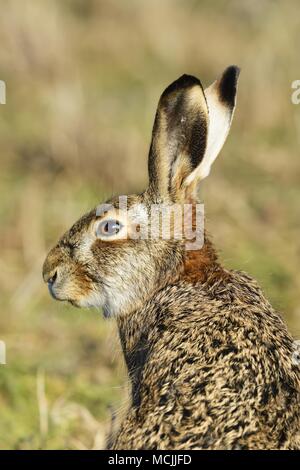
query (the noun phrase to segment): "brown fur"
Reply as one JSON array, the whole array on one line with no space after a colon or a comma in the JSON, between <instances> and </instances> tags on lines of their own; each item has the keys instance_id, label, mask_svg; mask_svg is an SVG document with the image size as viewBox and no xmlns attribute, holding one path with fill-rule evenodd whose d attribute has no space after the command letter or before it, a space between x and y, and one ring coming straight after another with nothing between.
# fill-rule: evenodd
<instances>
[{"instance_id":1,"label":"brown fur","mask_svg":"<svg viewBox=\"0 0 300 470\"><path fill-rule=\"evenodd\" d=\"M214 272L214 278L219 277L225 277L227 276L225 272L218 262L216 253L211 242L206 238L204 245L201 249L193 251L191 250L185 252L184 263L184 269L182 275L182 279L192 284L202 283L206 282Z\"/></svg>"},{"instance_id":2,"label":"brown fur","mask_svg":"<svg viewBox=\"0 0 300 470\"><path fill-rule=\"evenodd\" d=\"M291 365L292 340L279 316L274 312L257 285L249 276L238 272L228 272L228 279L209 277L206 283L194 285L181 281L162 290L139 311L118 319L121 340L132 383L135 406L130 407L112 448L181 449L299 449L299 429L300 419L299 400L300 380L299 367ZM139 320L147 315L147 323L142 325Z\"/></svg>"}]
</instances>

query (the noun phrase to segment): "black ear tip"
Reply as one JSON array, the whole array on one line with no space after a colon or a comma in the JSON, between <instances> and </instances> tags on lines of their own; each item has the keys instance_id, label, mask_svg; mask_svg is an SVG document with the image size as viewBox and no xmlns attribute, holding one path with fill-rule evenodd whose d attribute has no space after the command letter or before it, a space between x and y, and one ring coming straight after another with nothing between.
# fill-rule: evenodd
<instances>
[{"instance_id":1,"label":"black ear tip","mask_svg":"<svg viewBox=\"0 0 300 470\"><path fill-rule=\"evenodd\" d=\"M232 107L234 106L238 79L240 72L240 68L234 65L230 65L232 66L227 67L224 72L220 80L219 88L220 96L220 100Z\"/></svg>"},{"instance_id":2,"label":"black ear tip","mask_svg":"<svg viewBox=\"0 0 300 470\"><path fill-rule=\"evenodd\" d=\"M195 77L191 75L189 75L185 74L181 76L176 80L169 85L165 90L162 95L162 97L164 97L174 92L190 88L196 85L201 87L201 83L200 80Z\"/></svg>"},{"instance_id":3,"label":"black ear tip","mask_svg":"<svg viewBox=\"0 0 300 470\"><path fill-rule=\"evenodd\" d=\"M231 65L226 68L223 75L227 74L231 76L236 80L238 79L239 75L241 70L240 67L239 67L235 65Z\"/></svg>"},{"instance_id":4,"label":"black ear tip","mask_svg":"<svg viewBox=\"0 0 300 470\"><path fill-rule=\"evenodd\" d=\"M191 75L185 74L184 74L176 80L177 83L184 87L188 87L201 84L200 83L200 80L195 77Z\"/></svg>"}]
</instances>

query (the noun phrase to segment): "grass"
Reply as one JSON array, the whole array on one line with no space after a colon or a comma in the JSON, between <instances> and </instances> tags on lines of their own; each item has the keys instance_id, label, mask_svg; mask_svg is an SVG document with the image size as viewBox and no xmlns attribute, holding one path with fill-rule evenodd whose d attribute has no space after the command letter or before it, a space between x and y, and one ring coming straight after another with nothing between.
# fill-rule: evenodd
<instances>
[{"instance_id":1,"label":"grass","mask_svg":"<svg viewBox=\"0 0 300 470\"><path fill-rule=\"evenodd\" d=\"M121 407L126 395L126 376L114 325L102 318L100 312L80 310L51 301L41 278L41 266L48 249L65 230L83 213L112 194L140 190L146 185L146 161L152 123L159 94L166 85L183 73L194 73L208 85L228 64L235 63L242 67L237 109L231 134L209 178L201 187L209 228L224 263L229 267L246 270L258 279L271 301L281 312L295 337L300 336L299 271L300 170L299 149L300 107L291 104L291 82L299 78L297 38L299 33L298 1L267 1L239 2L235 0L214 2L204 1L145 1L48 0L20 2L12 0L0 8L0 78L7 84L7 104L0 107L0 136L1 148L0 171L0 289L1 293L0 338L7 344L7 365L0 367L0 449L54 449L102 448L109 425L110 406Z\"/></svg>"}]
</instances>

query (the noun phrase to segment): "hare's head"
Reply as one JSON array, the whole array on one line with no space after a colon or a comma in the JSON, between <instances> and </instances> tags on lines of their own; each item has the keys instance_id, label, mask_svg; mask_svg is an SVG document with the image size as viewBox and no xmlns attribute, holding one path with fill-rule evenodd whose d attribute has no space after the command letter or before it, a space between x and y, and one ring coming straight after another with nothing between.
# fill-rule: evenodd
<instances>
[{"instance_id":1,"label":"hare's head","mask_svg":"<svg viewBox=\"0 0 300 470\"><path fill-rule=\"evenodd\" d=\"M186 254L187 238L180 219L186 221L183 214L191 204L194 209L197 201L197 188L199 181L206 177L225 140L229 130L235 105L236 89L239 69L234 66L227 68L220 79L204 91L199 80L191 76L184 75L170 85L163 93L159 102L154 124L148 162L149 176L149 186L142 194L118 197L98 206L78 220L62 237L46 258L43 269L44 280L48 283L50 292L55 299L68 301L77 306L101 306L107 316L136 309L157 289L174 280L180 275ZM203 234L203 226L197 230Z\"/></svg>"}]
</instances>

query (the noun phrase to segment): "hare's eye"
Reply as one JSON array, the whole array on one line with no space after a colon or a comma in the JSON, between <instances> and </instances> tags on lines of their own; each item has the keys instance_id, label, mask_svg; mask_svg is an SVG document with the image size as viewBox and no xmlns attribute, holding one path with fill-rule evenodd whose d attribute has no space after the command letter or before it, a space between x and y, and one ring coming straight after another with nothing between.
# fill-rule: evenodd
<instances>
[{"instance_id":1,"label":"hare's eye","mask_svg":"<svg viewBox=\"0 0 300 470\"><path fill-rule=\"evenodd\" d=\"M123 226L118 220L114 220L113 219L109 220L106 220L100 223L97 228L96 233L97 236L101 237L107 237L118 234Z\"/></svg>"}]
</instances>

